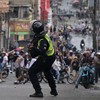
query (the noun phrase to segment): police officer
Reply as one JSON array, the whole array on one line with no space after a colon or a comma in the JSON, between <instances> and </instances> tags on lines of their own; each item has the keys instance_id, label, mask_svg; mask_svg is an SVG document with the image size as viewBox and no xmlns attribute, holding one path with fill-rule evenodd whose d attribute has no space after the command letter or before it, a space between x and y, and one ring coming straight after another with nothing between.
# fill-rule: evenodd
<instances>
[{"instance_id":1,"label":"police officer","mask_svg":"<svg viewBox=\"0 0 100 100\"><path fill-rule=\"evenodd\" d=\"M43 93L42 93L40 85L38 81L37 74L38 72L43 71L45 76L48 81L49 87L50 85L51 90L50 94L56 96L58 95L56 88L55 82L52 75L50 71L52 65L55 60L55 55L53 46L52 42L47 33L47 32L44 31L44 27L42 23L39 21L34 21L32 24L32 30L34 33L33 39L31 43L31 45L29 45L29 53L31 54L32 58L38 57L37 58L37 59L34 64L30 67L29 72L29 74L30 80L32 84L34 89L35 89L35 93L29 96L32 97L43 97Z\"/></svg>"}]
</instances>

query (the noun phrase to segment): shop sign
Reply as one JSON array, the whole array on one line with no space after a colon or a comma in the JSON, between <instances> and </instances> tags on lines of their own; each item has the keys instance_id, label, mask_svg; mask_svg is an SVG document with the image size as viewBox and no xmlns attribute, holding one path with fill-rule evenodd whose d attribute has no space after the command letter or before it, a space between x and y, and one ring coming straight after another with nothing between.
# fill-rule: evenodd
<instances>
[{"instance_id":1,"label":"shop sign","mask_svg":"<svg viewBox=\"0 0 100 100\"><path fill-rule=\"evenodd\" d=\"M11 32L29 32L30 30L30 23L28 22L24 22L21 21L17 22L11 22L10 24L10 28Z\"/></svg>"}]
</instances>

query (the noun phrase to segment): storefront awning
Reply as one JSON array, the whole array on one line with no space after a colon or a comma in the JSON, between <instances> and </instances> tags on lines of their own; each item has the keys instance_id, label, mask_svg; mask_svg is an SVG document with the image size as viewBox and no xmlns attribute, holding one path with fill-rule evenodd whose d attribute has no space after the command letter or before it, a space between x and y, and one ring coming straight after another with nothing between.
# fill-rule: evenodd
<instances>
[{"instance_id":1,"label":"storefront awning","mask_svg":"<svg viewBox=\"0 0 100 100\"><path fill-rule=\"evenodd\" d=\"M30 33L28 32L10 32L10 34L15 35L26 35Z\"/></svg>"}]
</instances>

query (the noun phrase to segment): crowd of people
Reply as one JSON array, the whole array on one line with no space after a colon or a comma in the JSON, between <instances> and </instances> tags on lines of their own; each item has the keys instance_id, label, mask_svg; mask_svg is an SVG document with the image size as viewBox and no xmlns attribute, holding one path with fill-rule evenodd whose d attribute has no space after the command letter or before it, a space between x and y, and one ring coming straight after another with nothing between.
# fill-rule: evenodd
<instances>
[{"instance_id":1,"label":"crowd of people","mask_svg":"<svg viewBox=\"0 0 100 100\"><path fill-rule=\"evenodd\" d=\"M49 34L52 41L54 45L55 53L57 57L57 59L54 63L56 62L55 66L53 66L57 73L58 73L58 78L59 76L59 72L58 70L62 69L60 68L62 65L63 61L66 62L66 65L70 66L71 70L72 68L72 67L74 64L74 59L76 63L77 68L78 67L80 67L81 60L85 57L84 56L83 51L85 51L85 48L81 46L84 45L85 45L84 40L80 41L83 43L80 43L80 47L83 48L82 51L77 50L76 46L75 45L70 43L71 36L70 35L72 31L67 25L65 26L62 25L61 28L60 26L58 32L55 25L53 29L51 27L49 31L48 30L48 34ZM15 63L15 68L11 68L14 69L16 69L16 79L15 83L19 83L19 80L22 80L19 78L23 78L21 77L19 77L21 73L20 71L19 73L19 69L21 65L23 68L27 67L28 69L29 65L29 61L30 62L32 58L28 55L30 54L24 52L22 53L16 50L16 51L10 53L8 52L2 51L1 57L2 59L5 54L5 56L4 60L5 58L8 66L8 63L11 64L11 62ZM88 49L89 55L93 60L94 56L95 55L92 55L97 53L95 52L91 49ZM1 59L2 68L5 65L2 63L6 62ZM77 69L76 72L78 72L78 68L75 69ZM58 79L58 84L59 82L59 77ZM55 68L56 64L57 65L57 67ZM25 58L25 63L24 61ZM1 79L2 81L2 78Z\"/></svg>"},{"instance_id":2,"label":"crowd of people","mask_svg":"<svg viewBox=\"0 0 100 100\"><path fill-rule=\"evenodd\" d=\"M96 84L98 81L98 77L100 77L100 52L97 52L97 53L93 50L92 49L88 49L83 52L73 50L73 48L69 48L71 49L65 47L65 48L61 48L59 45L55 47L56 59L53 65L52 66L55 71L57 78L57 83L59 83L59 76L60 76L59 74L60 70L64 69L65 65L69 66L71 74L73 71L74 77L75 75L75 80L76 80L78 72L80 67L82 67L82 64L87 63L88 63L93 67L95 67L95 80ZM28 52L24 52L23 50L20 51L14 51L10 53L8 53L4 51L0 53L0 82L2 82L3 81L2 76L2 70L4 66L8 66L9 64L13 63L13 65L11 69L9 70L15 71L16 81L13 83L18 84L19 84L19 83L27 81L28 80L24 80L23 72L20 72L24 70L24 69L28 72L28 70L32 64L33 63L37 60L34 57L34 59L30 56ZM61 45L61 41L58 43ZM28 73L26 74L28 75ZM63 44L62 46L63 47Z\"/></svg>"},{"instance_id":3,"label":"crowd of people","mask_svg":"<svg viewBox=\"0 0 100 100\"><path fill-rule=\"evenodd\" d=\"M72 32L79 33L79 32L82 33L86 32L86 29L89 29L87 23L88 23L87 19L86 21L81 23L80 25L82 25L82 29L80 31L75 27L71 25L62 25L58 27L58 31L56 25L54 25L54 27L47 28L46 32L43 25L40 21L36 21L32 23L32 30L34 34L33 37L33 39L30 44L28 48L24 52L24 48L20 49L21 50L16 50L16 47L15 49L10 51L6 50L1 50L0 55L0 83L7 80L4 80L2 76L2 72L4 67L9 67L10 64L9 72L13 73L14 71L15 75L15 79L14 84L23 84L29 81L31 82L34 89L35 89L35 93L29 96L32 97L43 97L43 94L39 83L36 75L37 75L38 72L43 71L46 78L48 82L51 89L50 94L57 97L58 93L56 89L56 84L61 83L65 83L65 81L64 80L60 80L60 73L63 69L68 68L70 74L71 72L73 76L73 82L76 83L80 73L80 70L85 63L89 65L90 69L94 68L93 79L91 82L93 85L98 83L98 78L100 78L100 51L95 51L94 49L88 48L84 48L85 45L84 40L81 41L80 46L82 50L78 50L75 45L70 42L71 38L72 38L71 35ZM88 17L88 13L87 15L84 15L88 12L84 10L80 10L80 12L75 13L77 14L76 16L80 18L81 17ZM59 8L59 12L65 13L67 11L61 11ZM55 76L56 80L55 82L54 78ZM24 71L25 73L27 75L24 75Z\"/></svg>"},{"instance_id":4,"label":"crowd of people","mask_svg":"<svg viewBox=\"0 0 100 100\"><path fill-rule=\"evenodd\" d=\"M56 82L54 83L54 81L50 82L51 91L51 95L57 96L58 94L56 90L56 87L55 83L61 83L65 83L64 80L60 81L60 71L66 68L67 66L69 69L69 73L72 73L74 78L73 81L76 82L79 74L79 70L82 66L84 63L88 63L90 67L90 68L94 68L95 70L93 74L94 74L93 80L91 84L95 84L98 83L98 79L100 76L100 52L98 52L92 49L88 48L85 49L81 51L77 50L77 48L72 44L70 44L70 28L69 30L66 26L62 27L61 25L61 29L60 27L57 33L56 28L52 31L48 31L48 33L50 36L50 38L44 37L48 39L52 38L51 39L52 41L54 46L54 50L52 49L53 52L55 52L56 58L53 58L56 60L53 60L51 66L49 70L53 70L54 73L51 74L56 78ZM15 72L15 76L16 80L15 80L14 84L19 84L24 83L30 80L32 84L36 91L35 94L30 95L30 97L43 97L43 93L40 91L42 90L36 87L40 87L36 85L38 83L34 83L34 79L37 77L33 77L33 73L34 75L35 76L38 72L36 71L40 69L34 69L37 65L40 66L40 64L39 63L40 61L42 66L42 63L45 63L45 56L47 60L47 55L43 54L44 51L42 52L35 48L35 51L30 54L30 52L29 51L19 50L14 50L7 52L9 51L1 51L0 56L0 82L1 84L4 80L2 77L2 70L4 66L8 67L10 64L11 66L10 70L12 70L12 72ZM26 76L28 76L28 78L25 78L24 73L25 72L26 72ZM37 57L37 53L39 52L40 58ZM48 56L49 61L50 61L50 56ZM47 48L45 47L42 49L44 50ZM46 63L48 67L49 62L48 61L48 64ZM45 45L42 46L46 46L46 43ZM38 63L37 61L39 60L39 62ZM40 44L37 45L40 46ZM46 74L48 74L47 72ZM85 46L85 43L84 44ZM33 72L32 71L33 69ZM53 84L55 85L52 85Z\"/></svg>"},{"instance_id":5,"label":"crowd of people","mask_svg":"<svg viewBox=\"0 0 100 100\"><path fill-rule=\"evenodd\" d=\"M2 77L2 71L4 67L8 67L10 65L9 71L10 70L11 72L15 72L15 76L16 80L15 79L14 84L19 84L24 83L30 80L32 84L34 89L35 89L35 93L29 96L32 97L43 97L43 92L42 94L41 88L37 79L36 74L42 70L43 70L46 77L49 83L51 90L50 94L56 96L58 95L56 88L56 84L55 83L65 83L63 79L61 82L60 77L60 72L67 67L69 69L69 73L72 73L74 78L73 81L76 82L78 78L81 67L82 69L83 64L88 63L90 68L92 69L93 68L95 69L92 82L90 83L93 84L98 83L98 79L100 76L100 52L95 51L94 49L88 48L84 48L85 44L84 40L81 41L80 46L82 50L79 51L76 47L74 43L73 45L70 41L72 37L71 38L71 33L85 33L88 28L88 32L92 32L92 31L88 26L88 21L86 20L79 24L79 25L83 27L80 29L73 25L63 25L58 26L58 31L56 25L53 26L55 27L45 28L47 29L45 32L44 27L40 21L38 21L34 22L32 27L33 31L35 34L33 37L33 38L32 42L30 46L30 50L25 51L22 49L23 50L19 50L13 49L15 50L9 51L1 50L0 55L0 82L1 84L4 80ZM77 16L80 20L81 17L88 17L88 14L85 14L89 11L82 9L81 8L79 12L76 12L76 18ZM65 13L66 12L65 10L61 11L59 8L59 12ZM52 76L53 74L56 79L56 82L55 82ZM27 79L24 75L24 71L26 73ZM71 10L70 13L72 13ZM49 37L50 35L50 39ZM52 43L51 41L52 39ZM52 75L51 73L52 71Z\"/></svg>"}]
</instances>

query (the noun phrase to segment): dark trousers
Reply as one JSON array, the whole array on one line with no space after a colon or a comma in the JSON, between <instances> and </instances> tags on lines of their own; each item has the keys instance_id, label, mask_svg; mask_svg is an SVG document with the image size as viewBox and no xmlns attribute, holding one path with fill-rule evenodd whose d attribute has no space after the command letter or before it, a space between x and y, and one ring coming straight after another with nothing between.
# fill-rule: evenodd
<instances>
[{"instance_id":1,"label":"dark trousers","mask_svg":"<svg viewBox=\"0 0 100 100\"><path fill-rule=\"evenodd\" d=\"M54 80L52 74L50 70L51 70L51 67L53 63L55 60L55 56L54 55L49 57L44 58L46 57L42 58L44 57L39 57L35 63L31 66L29 70L29 74L30 80L32 84L34 89L35 89L35 92L41 92L41 88L39 82L38 83L37 73L41 71L43 71L45 76L48 81L48 83L51 89L52 90L56 89L55 81Z\"/></svg>"},{"instance_id":2,"label":"dark trousers","mask_svg":"<svg viewBox=\"0 0 100 100\"><path fill-rule=\"evenodd\" d=\"M95 83L98 83L99 74L100 72L100 68L96 67L95 68Z\"/></svg>"}]
</instances>

